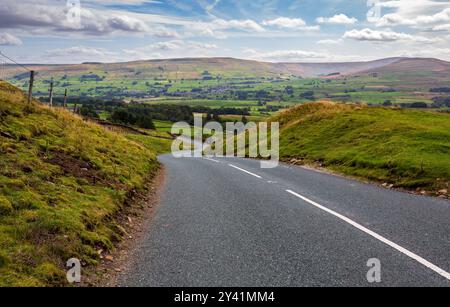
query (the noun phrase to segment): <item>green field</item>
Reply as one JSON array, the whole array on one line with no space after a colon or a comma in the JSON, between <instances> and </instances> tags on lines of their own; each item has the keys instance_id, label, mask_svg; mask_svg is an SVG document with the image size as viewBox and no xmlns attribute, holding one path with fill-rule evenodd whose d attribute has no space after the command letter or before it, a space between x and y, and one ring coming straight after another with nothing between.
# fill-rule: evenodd
<instances>
[{"instance_id":1,"label":"green field","mask_svg":"<svg viewBox=\"0 0 450 307\"><path fill-rule=\"evenodd\" d=\"M172 130L173 123L168 121L154 120L154 124L157 131L162 132L166 132L171 133L171 128Z\"/></svg>"},{"instance_id":2,"label":"green field","mask_svg":"<svg viewBox=\"0 0 450 307\"><path fill-rule=\"evenodd\" d=\"M71 97L114 97L152 102L161 100L167 103L177 104L183 101L189 101L190 105L200 105L214 107L226 106L235 107L256 106L259 101L278 103L302 103L310 100L301 96L312 91L315 98L320 99L328 98L338 101L342 101L381 104L386 100L390 100L394 103L402 103L406 99L431 102L431 98L425 99L418 93L427 93L430 89L416 82L408 88L402 79L396 79L388 75L376 78L368 77L356 77L345 79L277 79L271 80L256 78L251 81L247 78L230 80L224 79L215 82L201 80L193 81L167 80L156 80L135 79L117 80L107 77L101 81L88 80L81 82L79 77L71 77L55 79L55 96L61 96L67 88ZM35 84L35 95L44 97L48 96L49 85L50 79L38 79ZM20 81L13 79L12 83L26 90L28 84L26 80ZM144 98L149 96L158 96L158 98Z\"/></svg>"},{"instance_id":3,"label":"green field","mask_svg":"<svg viewBox=\"0 0 450 307\"><path fill-rule=\"evenodd\" d=\"M60 71L45 71L37 75L34 92L36 96L47 99L50 82L53 78L56 97L61 97L67 88L71 101L88 97L102 99L119 99L151 104L161 103L175 105L204 106L214 108L228 107L239 108L251 108L253 115L270 115L282 108L318 100L328 100L338 102L380 105L387 103L395 105L404 105L416 102L423 102L431 106L435 97L443 97L445 93L431 93L430 89L450 85L450 74L439 73L439 68L427 68L427 62L420 70L396 71L388 69L379 73L364 72L360 74L342 75L335 77L309 77L303 78L276 67L268 68L263 63L243 62L241 67L231 59L227 60L223 59L217 63L208 63L206 58L204 64L200 59L196 64L188 62L181 67L170 61L164 66L146 66L142 63L131 63L112 67L97 65L87 65L71 68L68 72ZM13 84L25 90L29 84L26 74L20 74L10 79ZM264 69L272 69L280 73L270 73Z\"/></svg>"}]
</instances>

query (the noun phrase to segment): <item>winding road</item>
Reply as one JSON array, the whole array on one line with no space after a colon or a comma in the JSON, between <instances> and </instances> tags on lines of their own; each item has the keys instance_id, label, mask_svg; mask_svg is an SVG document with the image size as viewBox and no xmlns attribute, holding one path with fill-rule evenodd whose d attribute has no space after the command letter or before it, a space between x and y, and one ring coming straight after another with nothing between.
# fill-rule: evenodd
<instances>
[{"instance_id":1,"label":"winding road","mask_svg":"<svg viewBox=\"0 0 450 307\"><path fill-rule=\"evenodd\" d=\"M159 208L142 245L137 253L136 262L129 272L120 278L119 286L186 287L259 287L312 286L450 286L450 204L448 200L407 194L308 169L281 164L276 169L261 169L259 161L235 158L188 158L176 159L168 154L159 158L166 168L167 176ZM368 283L367 276L369 259L379 259L381 266L381 283Z\"/></svg>"}]
</instances>

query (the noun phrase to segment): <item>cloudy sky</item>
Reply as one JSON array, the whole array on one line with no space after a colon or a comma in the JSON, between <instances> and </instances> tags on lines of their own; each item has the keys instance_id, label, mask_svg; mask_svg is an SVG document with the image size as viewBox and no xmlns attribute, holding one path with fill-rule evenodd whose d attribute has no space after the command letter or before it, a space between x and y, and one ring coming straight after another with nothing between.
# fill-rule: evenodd
<instances>
[{"instance_id":1,"label":"cloudy sky","mask_svg":"<svg viewBox=\"0 0 450 307\"><path fill-rule=\"evenodd\" d=\"M31 63L78 63L88 61L112 62L145 59L184 57L224 56L267 61L286 61L319 62L368 60L398 56L434 57L450 61L450 2L434 0L223 0L80 0L1 0L0 13L0 50L22 62Z\"/></svg>"}]
</instances>

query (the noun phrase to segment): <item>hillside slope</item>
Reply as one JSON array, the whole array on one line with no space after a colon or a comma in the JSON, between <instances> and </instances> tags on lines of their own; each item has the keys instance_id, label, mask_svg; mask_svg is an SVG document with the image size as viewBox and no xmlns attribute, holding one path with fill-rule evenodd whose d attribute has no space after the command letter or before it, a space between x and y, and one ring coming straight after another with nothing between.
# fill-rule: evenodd
<instances>
[{"instance_id":1,"label":"hillside slope","mask_svg":"<svg viewBox=\"0 0 450 307\"><path fill-rule=\"evenodd\" d=\"M450 74L450 62L440 60L431 58L402 58L391 63L377 67L373 67L362 72L371 73L395 73L399 74L404 73L431 72L436 73Z\"/></svg>"},{"instance_id":2,"label":"hillside slope","mask_svg":"<svg viewBox=\"0 0 450 307\"><path fill-rule=\"evenodd\" d=\"M344 75L353 74L361 72L369 72L387 67L384 71L388 70L393 72L404 63L414 64L410 71L416 72L426 70L437 63L442 66L450 65L448 62L432 59L389 58L372 61L360 62L325 63L277 63L229 58L183 58L179 59L150 60L119 63L92 63L68 65L28 65L43 75L50 75L57 78L64 76L79 76L94 73L106 73L111 77L119 79L136 77L143 78L195 79L202 78L202 73L206 71L216 76L231 77L272 77L281 75L288 76L293 75L303 77L316 77L339 72ZM6 72L9 78L24 73L19 66L8 66Z\"/></svg>"},{"instance_id":3,"label":"hillside slope","mask_svg":"<svg viewBox=\"0 0 450 307\"><path fill-rule=\"evenodd\" d=\"M280 153L283 160L298 164L316 163L341 173L393 185L402 188L444 192L449 187L450 179L450 115L429 112L345 105L323 102L303 105L281 113L272 119L281 123Z\"/></svg>"},{"instance_id":4,"label":"hillside slope","mask_svg":"<svg viewBox=\"0 0 450 307\"><path fill-rule=\"evenodd\" d=\"M150 140L145 146L120 134L114 133L94 124L88 123L63 110L51 110L36 103L28 106L24 94L16 88L4 82L0 82L0 286L38 286L65 283L65 264L68 259L76 257L86 264L95 264L99 260L98 249L110 250L123 234L120 226L116 224L114 217L123 207L130 191L143 189L147 178L159 168Z\"/></svg>"},{"instance_id":5,"label":"hillside slope","mask_svg":"<svg viewBox=\"0 0 450 307\"><path fill-rule=\"evenodd\" d=\"M364 62L354 62L332 63L280 63L279 66L282 66L288 71L295 75L299 75L305 77L312 77L325 76L329 74L338 73L342 75L347 75L356 73L368 70L376 69L388 66L402 60L402 58L388 58L379 60Z\"/></svg>"}]
</instances>

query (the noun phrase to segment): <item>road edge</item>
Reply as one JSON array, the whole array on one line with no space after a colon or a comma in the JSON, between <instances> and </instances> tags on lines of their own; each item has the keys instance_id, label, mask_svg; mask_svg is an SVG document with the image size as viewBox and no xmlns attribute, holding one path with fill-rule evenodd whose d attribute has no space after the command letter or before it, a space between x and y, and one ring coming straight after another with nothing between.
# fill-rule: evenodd
<instances>
[{"instance_id":1,"label":"road edge","mask_svg":"<svg viewBox=\"0 0 450 307\"><path fill-rule=\"evenodd\" d=\"M136 253L139 249L147 233L159 207L161 193L165 184L166 172L164 165L160 165L159 169L153 177L148 182L146 192L131 199L131 203L126 211L121 213L119 218L117 219L124 232L124 239L116 245L116 249L106 254L102 254L100 263L88 273L81 285L89 287L115 287L119 286L119 278L129 272L136 260Z\"/></svg>"}]
</instances>

